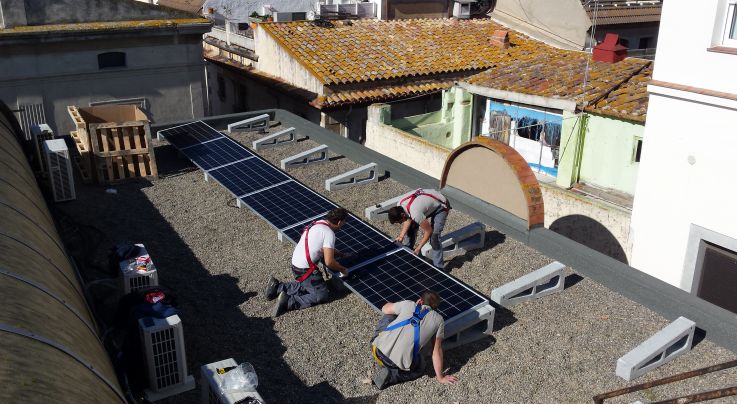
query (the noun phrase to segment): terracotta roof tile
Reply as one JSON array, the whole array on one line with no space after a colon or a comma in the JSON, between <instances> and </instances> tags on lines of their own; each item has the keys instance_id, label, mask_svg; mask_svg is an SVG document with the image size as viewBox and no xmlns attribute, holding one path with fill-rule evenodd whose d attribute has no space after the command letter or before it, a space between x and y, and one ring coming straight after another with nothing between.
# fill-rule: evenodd
<instances>
[{"instance_id":1,"label":"terracotta roof tile","mask_svg":"<svg viewBox=\"0 0 737 404\"><path fill-rule=\"evenodd\" d=\"M449 88L454 85L455 80L437 80L418 83L408 83L391 85L387 85L381 88L337 91L325 96L319 96L310 103L317 108L331 108L343 105L360 103L385 101L412 96L422 95Z\"/></svg>"},{"instance_id":2,"label":"terracotta roof tile","mask_svg":"<svg viewBox=\"0 0 737 404\"><path fill-rule=\"evenodd\" d=\"M627 81L652 62L643 59L629 58L614 64L593 61L588 53L549 48L544 52L539 52L524 59L518 58L501 61L492 68L468 78L466 82L473 85L495 89L539 96L572 100L581 108L605 96L611 91ZM588 66L588 77L583 76ZM584 77L587 83L584 88Z\"/></svg>"},{"instance_id":3,"label":"terracotta roof tile","mask_svg":"<svg viewBox=\"0 0 737 404\"><path fill-rule=\"evenodd\" d=\"M445 73L479 70L491 67L498 61L507 58L524 58L539 54L547 46L516 33L510 33L511 48L504 50L489 44L494 30L506 28L488 19L459 20L455 19L418 19L383 21L366 19L353 21L351 25L332 23L331 27L319 26L310 21L274 23L263 23L259 25L324 84L342 84Z\"/></svg>"},{"instance_id":4,"label":"terracotta roof tile","mask_svg":"<svg viewBox=\"0 0 737 404\"><path fill-rule=\"evenodd\" d=\"M651 79L653 70L653 65L651 64L595 104L586 108L586 111L602 115L611 116L641 122L645 122L649 98L646 87L648 83Z\"/></svg>"}]
</instances>

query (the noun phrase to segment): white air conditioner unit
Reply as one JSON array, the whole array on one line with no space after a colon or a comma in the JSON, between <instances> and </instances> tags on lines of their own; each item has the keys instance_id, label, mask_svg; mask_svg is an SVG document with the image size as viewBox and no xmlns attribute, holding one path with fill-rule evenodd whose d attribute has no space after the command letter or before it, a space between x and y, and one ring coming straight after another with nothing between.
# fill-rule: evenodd
<instances>
[{"instance_id":1,"label":"white air conditioner unit","mask_svg":"<svg viewBox=\"0 0 737 404\"><path fill-rule=\"evenodd\" d=\"M48 174L48 166L43 151L43 142L47 140L51 140L55 137L53 132L47 124L31 125L31 137L34 149L36 159L40 172L44 175Z\"/></svg>"},{"instance_id":2,"label":"white air conditioner unit","mask_svg":"<svg viewBox=\"0 0 737 404\"><path fill-rule=\"evenodd\" d=\"M259 403L264 403L263 399L258 392L241 390L224 392L220 389L220 385L225 373L219 373L218 368L226 371L238 365L232 358L201 366L201 404L237 404L246 402Z\"/></svg>"},{"instance_id":3,"label":"white air conditioner unit","mask_svg":"<svg viewBox=\"0 0 737 404\"><path fill-rule=\"evenodd\" d=\"M63 139L44 140L43 145L46 163L49 171L49 178L52 188L54 201L57 202L72 200L76 199L70 154L66 145Z\"/></svg>"},{"instance_id":4,"label":"white air conditioner unit","mask_svg":"<svg viewBox=\"0 0 737 404\"><path fill-rule=\"evenodd\" d=\"M152 261L150 261L145 265L145 269L139 270L137 264L137 257L133 257L119 261L119 268L121 273L121 277L123 294L127 294L140 289L151 287L159 285L157 270ZM145 252L145 248L143 244L135 244L139 247Z\"/></svg>"},{"instance_id":5,"label":"white air conditioner unit","mask_svg":"<svg viewBox=\"0 0 737 404\"><path fill-rule=\"evenodd\" d=\"M147 317L138 320L142 347L144 353L149 386L145 391L146 398L151 401L155 401L190 390L195 387L195 382L192 376L187 375L187 370L182 321L177 314L163 319Z\"/></svg>"}]
</instances>

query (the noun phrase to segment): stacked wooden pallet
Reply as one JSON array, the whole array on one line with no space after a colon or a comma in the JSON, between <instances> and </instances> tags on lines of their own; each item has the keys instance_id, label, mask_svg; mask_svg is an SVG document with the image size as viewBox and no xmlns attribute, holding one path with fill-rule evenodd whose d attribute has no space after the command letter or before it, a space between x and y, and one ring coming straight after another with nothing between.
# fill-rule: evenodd
<instances>
[{"instance_id":1,"label":"stacked wooden pallet","mask_svg":"<svg viewBox=\"0 0 737 404\"><path fill-rule=\"evenodd\" d=\"M149 123L144 113L134 105L111 105L85 108L68 107L68 112L75 124L77 130L72 132L72 137L75 141L79 155L78 167L83 181L104 184L112 184L136 178L155 178L157 174L156 162L150 132Z\"/></svg>"}]
</instances>

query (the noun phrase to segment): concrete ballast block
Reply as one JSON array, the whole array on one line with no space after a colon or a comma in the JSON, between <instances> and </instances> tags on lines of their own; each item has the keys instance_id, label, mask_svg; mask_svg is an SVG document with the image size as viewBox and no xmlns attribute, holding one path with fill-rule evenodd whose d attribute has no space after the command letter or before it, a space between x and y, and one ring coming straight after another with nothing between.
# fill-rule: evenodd
<instances>
[{"instance_id":1,"label":"concrete ballast block","mask_svg":"<svg viewBox=\"0 0 737 404\"><path fill-rule=\"evenodd\" d=\"M376 163L371 163L331 178L325 181L325 189L329 191L333 191L372 182L378 182L378 167Z\"/></svg>"},{"instance_id":2,"label":"concrete ballast block","mask_svg":"<svg viewBox=\"0 0 737 404\"><path fill-rule=\"evenodd\" d=\"M499 287L491 291L491 299L502 306L506 307L510 307L516 304L548 295L561 291L564 287L564 280L563 273L565 265L556 261L548 265L525 275L513 281Z\"/></svg>"},{"instance_id":3,"label":"concrete ballast block","mask_svg":"<svg viewBox=\"0 0 737 404\"><path fill-rule=\"evenodd\" d=\"M284 169L318 163L323 163L328 161L328 145L321 145L306 151L281 160L281 168Z\"/></svg>"},{"instance_id":4,"label":"concrete ballast block","mask_svg":"<svg viewBox=\"0 0 737 404\"><path fill-rule=\"evenodd\" d=\"M266 132L270 121L269 114L263 114L255 117L250 118L240 121L232 123L227 126L228 133L233 133L231 132L235 130L244 131L259 130L262 132Z\"/></svg>"},{"instance_id":5,"label":"concrete ballast block","mask_svg":"<svg viewBox=\"0 0 737 404\"><path fill-rule=\"evenodd\" d=\"M695 323L684 317L680 317L632 350L617 360L616 375L628 381L632 380L662 365L691 350L695 329Z\"/></svg>"},{"instance_id":6,"label":"concrete ballast block","mask_svg":"<svg viewBox=\"0 0 737 404\"><path fill-rule=\"evenodd\" d=\"M252 145L254 150L258 151L264 149L276 147L284 144L296 142L296 129L293 127L291 127L270 135L269 135L257 140L253 141Z\"/></svg>"},{"instance_id":7,"label":"concrete ballast block","mask_svg":"<svg viewBox=\"0 0 737 404\"><path fill-rule=\"evenodd\" d=\"M484 247L486 230L485 225L479 222L475 222L460 229L456 230L441 237L441 245L444 251L444 259L447 260L475 249L479 249ZM432 250L431 244L427 243L422 247L421 252L424 257L429 257Z\"/></svg>"},{"instance_id":8,"label":"concrete ballast block","mask_svg":"<svg viewBox=\"0 0 737 404\"><path fill-rule=\"evenodd\" d=\"M370 220L387 220L388 216L388 210L392 207L397 206L397 203L402 199L414 193L416 191L414 190L404 194L369 207L365 208L365 217Z\"/></svg>"}]
</instances>

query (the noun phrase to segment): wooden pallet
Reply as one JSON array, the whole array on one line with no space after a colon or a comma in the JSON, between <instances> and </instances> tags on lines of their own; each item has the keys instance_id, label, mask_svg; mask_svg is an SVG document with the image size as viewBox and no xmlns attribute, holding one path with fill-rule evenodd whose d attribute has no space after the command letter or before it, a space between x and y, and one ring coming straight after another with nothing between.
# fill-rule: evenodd
<instances>
[{"instance_id":1,"label":"wooden pallet","mask_svg":"<svg viewBox=\"0 0 737 404\"><path fill-rule=\"evenodd\" d=\"M93 181L92 175L93 173L91 165L91 158L89 150L86 149L77 131L72 131L70 134L75 143L79 155L74 156L73 160L77 168L83 183L88 184Z\"/></svg>"},{"instance_id":2,"label":"wooden pallet","mask_svg":"<svg viewBox=\"0 0 737 404\"><path fill-rule=\"evenodd\" d=\"M148 154L130 154L126 155L121 155L106 157L101 157L95 156L95 162L97 181L101 184L114 184L137 178L144 178L151 179L156 178L156 172L155 163Z\"/></svg>"}]
</instances>

